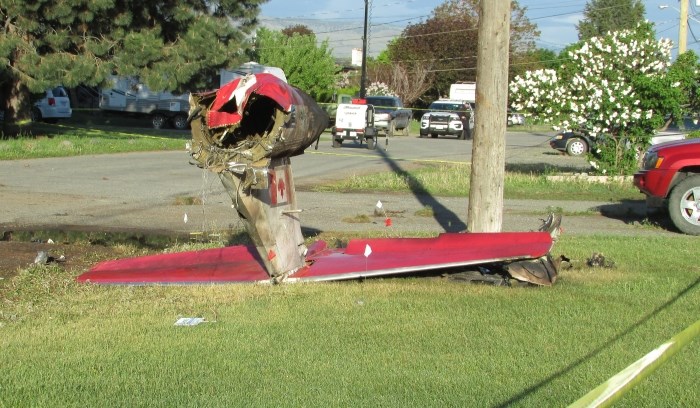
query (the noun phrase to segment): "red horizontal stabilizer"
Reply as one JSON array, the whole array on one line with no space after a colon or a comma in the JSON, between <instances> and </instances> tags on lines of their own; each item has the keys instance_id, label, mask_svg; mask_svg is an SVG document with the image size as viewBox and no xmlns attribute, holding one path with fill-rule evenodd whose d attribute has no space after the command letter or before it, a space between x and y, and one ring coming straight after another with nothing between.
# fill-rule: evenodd
<instances>
[{"instance_id":1,"label":"red horizontal stabilizer","mask_svg":"<svg viewBox=\"0 0 700 408\"><path fill-rule=\"evenodd\" d=\"M103 284L185 284L208 283L250 282L270 280L262 262L259 258L255 247L241 246L227 247L196 251L156 255L106 261L98 264L89 271L79 276L77 281Z\"/></svg>"},{"instance_id":2,"label":"red horizontal stabilizer","mask_svg":"<svg viewBox=\"0 0 700 408\"><path fill-rule=\"evenodd\" d=\"M350 241L346 249L321 251L307 257L310 267L303 269L292 275L292 279L305 280L334 280L351 279L363 277L395 275L455 267L525 259L536 259L548 254L553 244L552 238L548 232L513 232L511 233L444 233L435 238L393 238L359 239Z\"/></svg>"},{"instance_id":3,"label":"red horizontal stabilizer","mask_svg":"<svg viewBox=\"0 0 700 408\"><path fill-rule=\"evenodd\" d=\"M446 233L434 238L384 238L351 240L346 248L328 249L323 241L313 244L309 249L306 266L289 277L290 281L310 281L341 280L375 276L387 276L462 266L485 264L497 262L540 258L547 255L553 243L550 234L546 232L514 232L510 233ZM242 246L233 246L207 250L149 256L102 262L78 277L78 281L105 284L178 284L270 281L269 277L254 247Z\"/></svg>"}]
</instances>

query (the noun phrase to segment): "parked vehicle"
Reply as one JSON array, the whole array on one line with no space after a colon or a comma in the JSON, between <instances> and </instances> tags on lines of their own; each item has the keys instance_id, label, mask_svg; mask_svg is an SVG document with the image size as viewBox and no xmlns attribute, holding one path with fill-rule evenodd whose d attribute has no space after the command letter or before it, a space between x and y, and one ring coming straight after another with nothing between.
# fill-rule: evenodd
<instances>
[{"instance_id":1,"label":"parked vehicle","mask_svg":"<svg viewBox=\"0 0 700 408\"><path fill-rule=\"evenodd\" d=\"M591 147L595 143L595 138L591 136L586 132L578 131L569 131L556 134L550 141L550 146L554 149L566 153L571 156L580 156L589 152Z\"/></svg>"},{"instance_id":2,"label":"parked vehicle","mask_svg":"<svg viewBox=\"0 0 700 408\"><path fill-rule=\"evenodd\" d=\"M388 136L393 135L398 131L403 131L404 135L408 135L409 126L412 115L412 110L403 107L401 98L394 96L366 96L364 99L365 103L373 106L375 114L374 119L374 125L377 131L383 133Z\"/></svg>"},{"instance_id":3,"label":"parked vehicle","mask_svg":"<svg viewBox=\"0 0 700 408\"><path fill-rule=\"evenodd\" d=\"M344 141L351 140L357 143L366 143L368 149L372 150L377 147L377 132L375 126L375 113L373 105L361 104L338 104L335 123L331 130L333 142L332 146L335 148L341 147Z\"/></svg>"},{"instance_id":4,"label":"parked vehicle","mask_svg":"<svg viewBox=\"0 0 700 408\"><path fill-rule=\"evenodd\" d=\"M170 124L177 129L186 129L188 125L187 120L189 109L189 94L177 95L167 92L158 92L152 91L135 77L111 77L112 87L102 90L99 106L101 110L116 113L124 113L149 117L154 129L161 129Z\"/></svg>"},{"instance_id":5,"label":"parked vehicle","mask_svg":"<svg viewBox=\"0 0 700 408\"><path fill-rule=\"evenodd\" d=\"M71 118L72 112L69 95L65 88L61 86L58 86L46 91L41 99L35 102L31 111L31 117L32 121L43 121L51 123L55 123L60 119L66 119Z\"/></svg>"},{"instance_id":6,"label":"parked vehicle","mask_svg":"<svg viewBox=\"0 0 700 408\"><path fill-rule=\"evenodd\" d=\"M99 108L103 111L115 114L135 115L146 117L150 120L153 127L159 129L170 125L176 129L185 129L189 127L187 120L189 112L189 93L175 94L165 91L160 92L151 90L136 77L125 77L114 76L110 78L111 86L101 90ZM252 62L248 62L232 70L220 69L219 74L219 83L220 87L235 79L249 74L268 73L273 75L286 82L286 77L282 69L263 65Z\"/></svg>"},{"instance_id":7,"label":"parked vehicle","mask_svg":"<svg viewBox=\"0 0 700 408\"><path fill-rule=\"evenodd\" d=\"M466 103L475 104L476 100L476 82L462 82L460 83L451 84L450 88L449 97L450 100L454 100L461 101Z\"/></svg>"},{"instance_id":8,"label":"parked vehicle","mask_svg":"<svg viewBox=\"0 0 700 408\"><path fill-rule=\"evenodd\" d=\"M690 139L664 143L651 146L645 153L641 169L634 176L634 185L647 196L647 207L652 208L666 208L673 223L681 232L692 235L700 235L700 139Z\"/></svg>"},{"instance_id":9,"label":"parked vehicle","mask_svg":"<svg viewBox=\"0 0 700 408\"><path fill-rule=\"evenodd\" d=\"M597 141L606 136L605 135L597 136L591 136L587 131L567 131L556 134L550 141L550 147L565 153L571 156L580 156L593 151ZM654 145L666 142L685 139L686 133L669 131L667 132L659 132L650 138L650 144Z\"/></svg>"},{"instance_id":10,"label":"parked vehicle","mask_svg":"<svg viewBox=\"0 0 700 408\"><path fill-rule=\"evenodd\" d=\"M429 106L428 111L421 117L420 137L430 136L436 138L441 135L457 136L458 139L470 139L474 125L474 113L470 104L459 100L442 100L435 101Z\"/></svg>"},{"instance_id":11,"label":"parked vehicle","mask_svg":"<svg viewBox=\"0 0 700 408\"><path fill-rule=\"evenodd\" d=\"M336 98L335 102L324 104L320 104L324 110L328 115L329 119L328 127L334 126L337 112L338 104L350 104L352 101L352 96L345 94L339 94Z\"/></svg>"}]
</instances>

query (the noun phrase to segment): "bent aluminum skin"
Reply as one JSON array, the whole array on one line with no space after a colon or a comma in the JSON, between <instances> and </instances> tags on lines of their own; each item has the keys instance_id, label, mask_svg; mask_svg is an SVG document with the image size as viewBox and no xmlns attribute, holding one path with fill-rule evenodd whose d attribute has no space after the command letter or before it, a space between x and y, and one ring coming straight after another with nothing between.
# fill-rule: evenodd
<instances>
[{"instance_id":1,"label":"bent aluminum skin","mask_svg":"<svg viewBox=\"0 0 700 408\"><path fill-rule=\"evenodd\" d=\"M320 136L329 120L327 115L310 96L271 74L261 73L238 78L216 91L190 95L190 116L192 135L190 154L200 167L217 173L245 224L270 277L282 278L304 266L306 252L298 216L290 157L300 154Z\"/></svg>"}]
</instances>

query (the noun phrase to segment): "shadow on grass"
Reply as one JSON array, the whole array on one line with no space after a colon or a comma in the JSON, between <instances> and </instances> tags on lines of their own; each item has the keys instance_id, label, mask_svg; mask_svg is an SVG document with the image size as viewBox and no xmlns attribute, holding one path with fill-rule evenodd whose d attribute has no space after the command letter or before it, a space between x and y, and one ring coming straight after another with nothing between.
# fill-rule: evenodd
<instances>
[{"instance_id":1,"label":"shadow on grass","mask_svg":"<svg viewBox=\"0 0 700 408\"><path fill-rule=\"evenodd\" d=\"M376 149L385 161L395 173L409 180L408 184L412 194L416 197L423 207L428 207L432 208L435 219L446 232L460 232L466 230L466 224L453 212L446 207L435 198L427 192L426 188L422 185L420 181L411 174L403 169L397 162L388 156L385 149L381 145ZM465 214L467 209L467 202L465 199Z\"/></svg>"},{"instance_id":2,"label":"shadow on grass","mask_svg":"<svg viewBox=\"0 0 700 408\"><path fill-rule=\"evenodd\" d=\"M602 205L598 207L600 214L605 217L618 220L630 225L637 225L663 229L672 232L678 232L670 219L668 213L660 209L658 211L648 212L645 200L622 200L621 202Z\"/></svg>"},{"instance_id":3,"label":"shadow on grass","mask_svg":"<svg viewBox=\"0 0 700 408\"><path fill-rule=\"evenodd\" d=\"M596 356L632 332L636 329L649 321L665 309L669 307L696 288L700 283L700 276L697 279L666 302L662 304L650 313L639 320L638 321L592 350L587 354L572 362L567 366L551 374L538 383L527 388L505 401L495 406L497 407L508 407L518 403L533 393L546 386L559 377L567 374L582 364Z\"/></svg>"},{"instance_id":4,"label":"shadow on grass","mask_svg":"<svg viewBox=\"0 0 700 408\"><path fill-rule=\"evenodd\" d=\"M505 168L506 172L533 175L552 175L566 173L579 173L583 170L580 166L570 165L557 165L550 163L506 163Z\"/></svg>"}]
</instances>

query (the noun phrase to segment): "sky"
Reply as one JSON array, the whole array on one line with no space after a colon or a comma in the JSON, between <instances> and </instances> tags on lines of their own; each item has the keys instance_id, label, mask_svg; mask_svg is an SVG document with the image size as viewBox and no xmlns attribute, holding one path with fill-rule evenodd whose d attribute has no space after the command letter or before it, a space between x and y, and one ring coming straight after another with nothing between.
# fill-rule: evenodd
<instances>
[{"instance_id":1,"label":"sky","mask_svg":"<svg viewBox=\"0 0 700 408\"><path fill-rule=\"evenodd\" d=\"M362 27L364 16L364 0L270 0L262 6L261 22L275 22L282 25L287 21L299 19L308 19L304 22L323 40L324 32L329 38L331 47L350 44L354 47L362 47L361 36L353 35L346 31L346 38L338 39L339 32L333 32L332 26L336 25L357 23L357 27ZM578 40L576 26L582 17L587 0L519 0L520 7L527 8L526 15L531 22L536 24L541 33L537 46L557 51ZM378 53L392 34L384 29L390 27L399 30L407 24L418 23L430 17L431 12L445 0L370 0L370 41L370 50ZM680 13L680 0L645 0L646 18L655 24L657 36L671 39L677 48ZM688 26L687 48L700 54L700 0L689 0L690 4ZM668 5L665 9L660 9L659 5ZM674 48L674 57L678 49Z\"/></svg>"}]
</instances>

